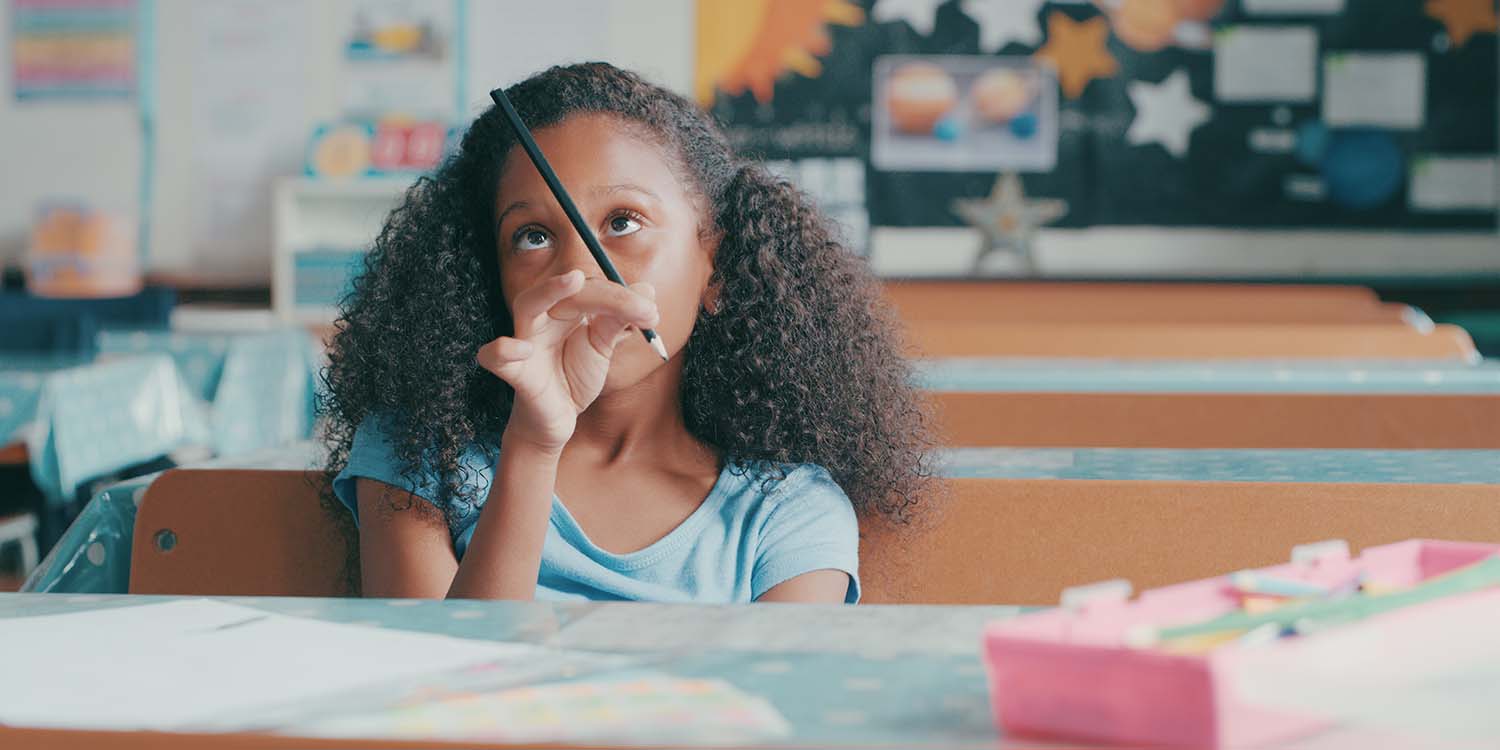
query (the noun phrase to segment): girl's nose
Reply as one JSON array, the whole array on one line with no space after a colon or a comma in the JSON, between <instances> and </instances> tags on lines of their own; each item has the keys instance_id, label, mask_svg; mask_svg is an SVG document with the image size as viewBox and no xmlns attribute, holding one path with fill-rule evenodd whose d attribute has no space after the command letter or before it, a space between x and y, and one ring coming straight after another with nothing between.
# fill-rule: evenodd
<instances>
[{"instance_id":1,"label":"girl's nose","mask_svg":"<svg viewBox=\"0 0 1500 750\"><path fill-rule=\"evenodd\" d=\"M602 277L602 272L583 241L576 233L571 231L556 240L559 244L554 257L555 268L551 270L555 274L562 274L574 270L580 270L586 278Z\"/></svg>"}]
</instances>

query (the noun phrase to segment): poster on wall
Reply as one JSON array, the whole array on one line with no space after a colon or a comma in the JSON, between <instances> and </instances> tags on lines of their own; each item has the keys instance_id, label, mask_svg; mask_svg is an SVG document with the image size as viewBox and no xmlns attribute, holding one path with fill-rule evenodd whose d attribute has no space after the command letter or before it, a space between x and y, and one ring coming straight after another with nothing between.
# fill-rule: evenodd
<instances>
[{"instance_id":1,"label":"poster on wall","mask_svg":"<svg viewBox=\"0 0 1500 750\"><path fill-rule=\"evenodd\" d=\"M1014 231L982 246L1024 246L1035 227L1144 226L1278 229L1495 230L1500 167L1497 161L1497 15L1494 0L1430 0L1426 2L1242 0L892 0L718 3L700 0L698 96L742 148L773 159L856 159L865 169L864 207L872 227L974 227L982 236L1009 225ZM1055 100L1055 134L1042 139L1056 158L1027 162L1006 151L1033 124L1027 116L986 123L975 87L984 65L1013 66L1010 77L996 74L990 88L998 117L1014 106L1038 106L1034 84ZM981 127L997 138L1009 129L1010 143L975 141ZM1027 70L1045 71L1046 81L1017 80ZM973 60L971 69L946 68L944 60Z\"/></svg>"},{"instance_id":2,"label":"poster on wall","mask_svg":"<svg viewBox=\"0 0 1500 750\"><path fill-rule=\"evenodd\" d=\"M300 173L302 148L307 136L306 51L311 47L304 3L299 0L216 0L193 4L190 18L194 64L190 72L190 163L186 165L189 206L183 217L189 222L191 257L219 259L224 267L233 264L258 271L265 266L271 241L271 184L274 177Z\"/></svg>"},{"instance_id":3,"label":"poster on wall","mask_svg":"<svg viewBox=\"0 0 1500 750\"><path fill-rule=\"evenodd\" d=\"M345 0L341 44L341 108L345 116L364 118L400 117L452 119L461 107L456 98L459 94L455 87L456 71L462 61L457 59L455 30L463 0Z\"/></svg>"},{"instance_id":4,"label":"poster on wall","mask_svg":"<svg viewBox=\"0 0 1500 750\"><path fill-rule=\"evenodd\" d=\"M135 0L10 0L12 91L16 100L114 98L132 96L136 87L136 47L138 12Z\"/></svg>"},{"instance_id":5,"label":"poster on wall","mask_svg":"<svg viewBox=\"0 0 1500 750\"><path fill-rule=\"evenodd\" d=\"M766 161L768 167L808 192L841 227L850 247L862 253L867 248L869 216L866 201L871 64L879 45L857 44L853 32L863 26L867 16L860 4L843 0L747 0L743 2L698 1L697 12L697 58L694 93L699 103L717 114L737 152Z\"/></svg>"}]
</instances>

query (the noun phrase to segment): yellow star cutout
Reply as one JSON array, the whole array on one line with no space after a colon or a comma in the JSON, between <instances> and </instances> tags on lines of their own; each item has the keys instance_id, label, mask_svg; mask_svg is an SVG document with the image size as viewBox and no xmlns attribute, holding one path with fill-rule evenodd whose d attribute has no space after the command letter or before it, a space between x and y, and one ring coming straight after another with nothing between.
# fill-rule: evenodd
<instances>
[{"instance_id":1,"label":"yellow star cutout","mask_svg":"<svg viewBox=\"0 0 1500 750\"><path fill-rule=\"evenodd\" d=\"M1497 17L1495 0L1428 0L1425 6L1425 13L1443 23L1455 49L1463 47L1475 33L1495 32L1500 25L1500 17Z\"/></svg>"},{"instance_id":2,"label":"yellow star cutout","mask_svg":"<svg viewBox=\"0 0 1500 750\"><path fill-rule=\"evenodd\" d=\"M1102 15L1083 22L1076 22L1063 12L1053 10L1048 19L1048 41L1034 56L1048 62L1057 70L1062 90L1068 98L1077 99L1092 80L1113 75L1118 72L1118 64L1106 48L1109 32L1108 22Z\"/></svg>"}]
</instances>

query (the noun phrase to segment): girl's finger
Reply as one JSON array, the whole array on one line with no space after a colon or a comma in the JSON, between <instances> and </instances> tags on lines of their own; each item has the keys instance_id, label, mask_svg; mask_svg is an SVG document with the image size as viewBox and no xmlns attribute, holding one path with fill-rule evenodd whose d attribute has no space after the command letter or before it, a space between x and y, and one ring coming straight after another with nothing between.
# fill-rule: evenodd
<instances>
[{"instance_id":1,"label":"girl's finger","mask_svg":"<svg viewBox=\"0 0 1500 750\"><path fill-rule=\"evenodd\" d=\"M591 347L602 356L610 358L615 348L637 332L637 326L611 316L592 318L586 314L582 317L588 330L588 340ZM655 300L655 290L649 283L639 282L630 286L630 290L648 300Z\"/></svg>"},{"instance_id":2,"label":"girl's finger","mask_svg":"<svg viewBox=\"0 0 1500 750\"><path fill-rule=\"evenodd\" d=\"M546 313L561 301L579 292L585 285L585 277L582 271L573 271L546 279L518 294L512 304L512 314L515 321L529 321Z\"/></svg>"},{"instance_id":3,"label":"girl's finger","mask_svg":"<svg viewBox=\"0 0 1500 750\"><path fill-rule=\"evenodd\" d=\"M618 318L626 324L653 328L659 321L658 311L654 300L634 288L627 288L602 279L590 279L576 293L561 299L548 310L547 314L556 320L576 320L585 315L595 318L602 317ZM642 285L654 294L654 290L648 285Z\"/></svg>"},{"instance_id":4,"label":"girl's finger","mask_svg":"<svg viewBox=\"0 0 1500 750\"><path fill-rule=\"evenodd\" d=\"M476 356L476 362L485 369L497 375L501 375L501 370L512 364L523 361L530 357L535 348L531 342L509 337L501 337L481 347Z\"/></svg>"},{"instance_id":5,"label":"girl's finger","mask_svg":"<svg viewBox=\"0 0 1500 750\"><path fill-rule=\"evenodd\" d=\"M626 339L636 328L624 320L611 316L590 317L587 325L583 326L587 333L589 344L597 353L606 358L611 357L616 346Z\"/></svg>"}]
</instances>

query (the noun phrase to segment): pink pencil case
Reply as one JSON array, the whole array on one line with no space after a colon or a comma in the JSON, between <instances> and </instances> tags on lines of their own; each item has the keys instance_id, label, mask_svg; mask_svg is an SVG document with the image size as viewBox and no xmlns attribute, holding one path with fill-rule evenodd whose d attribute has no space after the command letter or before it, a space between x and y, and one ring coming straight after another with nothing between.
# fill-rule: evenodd
<instances>
[{"instance_id":1,"label":"pink pencil case","mask_svg":"<svg viewBox=\"0 0 1500 750\"><path fill-rule=\"evenodd\" d=\"M1316 732L1326 727L1323 719L1252 705L1235 695L1232 675L1252 658L1290 643L1289 639L1254 648L1221 648L1199 654L1178 654L1126 645L1128 635L1142 627L1168 627L1200 622L1237 610L1240 601L1225 575L1141 592L1135 600L1104 597L994 623L984 631L984 654L997 724L1008 734L1081 741L1180 747L1244 747L1280 741ZM1417 540L1367 548L1358 558L1350 559L1346 546L1309 545L1314 554L1293 554L1294 563L1259 569L1257 573L1332 587L1359 575L1391 585L1408 586L1500 553L1500 545ZM1306 648L1310 639L1337 638L1337 630L1298 637Z\"/></svg>"}]
</instances>

